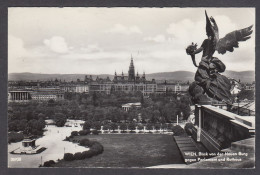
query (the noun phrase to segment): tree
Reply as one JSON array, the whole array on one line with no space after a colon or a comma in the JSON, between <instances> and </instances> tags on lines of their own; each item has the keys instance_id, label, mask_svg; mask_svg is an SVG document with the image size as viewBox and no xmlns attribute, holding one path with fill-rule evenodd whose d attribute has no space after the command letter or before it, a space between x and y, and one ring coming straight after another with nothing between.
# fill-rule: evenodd
<instances>
[{"instance_id":1,"label":"tree","mask_svg":"<svg viewBox=\"0 0 260 175\"><path fill-rule=\"evenodd\" d=\"M45 127L45 121L41 118L37 120L36 128L39 130L43 130Z\"/></svg>"},{"instance_id":2,"label":"tree","mask_svg":"<svg viewBox=\"0 0 260 175\"><path fill-rule=\"evenodd\" d=\"M142 123L146 123L146 121L150 119L151 114L151 110L153 109L149 108L143 108L141 111Z\"/></svg>"},{"instance_id":3,"label":"tree","mask_svg":"<svg viewBox=\"0 0 260 175\"><path fill-rule=\"evenodd\" d=\"M100 130L101 128L101 123L98 121L95 122L94 121L92 125L93 129Z\"/></svg>"},{"instance_id":4,"label":"tree","mask_svg":"<svg viewBox=\"0 0 260 175\"><path fill-rule=\"evenodd\" d=\"M48 106L54 106L55 105L55 101L53 99L49 99L51 100L48 100Z\"/></svg>"},{"instance_id":5,"label":"tree","mask_svg":"<svg viewBox=\"0 0 260 175\"><path fill-rule=\"evenodd\" d=\"M109 124L105 124L103 127L103 130L109 130L110 129L110 125Z\"/></svg>"},{"instance_id":6,"label":"tree","mask_svg":"<svg viewBox=\"0 0 260 175\"><path fill-rule=\"evenodd\" d=\"M38 119L43 119L44 120L45 119L45 115L43 113L39 113L38 115Z\"/></svg>"},{"instance_id":7,"label":"tree","mask_svg":"<svg viewBox=\"0 0 260 175\"><path fill-rule=\"evenodd\" d=\"M85 121L84 125L83 126L83 130L90 130L92 126L93 122L89 121Z\"/></svg>"},{"instance_id":8,"label":"tree","mask_svg":"<svg viewBox=\"0 0 260 175\"><path fill-rule=\"evenodd\" d=\"M146 130L150 130L149 131L153 129L153 125L149 123L146 125Z\"/></svg>"},{"instance_id":9,"label":"tree","mask_svg":"<svg viewBox=\"0 0 260 175\"><path fill-rule=\"evenodd\" d=\"M239 92L238 97L239 95L239 100L245 100L243 99L251 100L255 100L255 94L254 90L247 90L243 89Z\"/></svg>"},{"instance_id":10,"label":"tree","mask_svg":"<svg viewBox=\"0 0 260 175\"><path fill-rule=\"evenodd\" d=\"M97 95L95 91L92 96L92 101L94 106L98 106L98 101L97 103L98 98L97 100Z\"/></svg>"},{"instance_id":11,"label":"tree","mask_svg":"<svg viewBox=\"0 0 260 175\"><path fill-rule=\"evenodd\" d=\"M176 102L171 102L167 104L166 104L162 111L163 117L165 118L166 122L171 122L176 121L177 117L178 107Z\"/></svg>"},{"instance_id":12,"label":"tree","mask_svg":"<svg viewBox=\"0 0 260 175\"><path fill-rule=\"evenodd\" d=\"M111 123L110 126L110 127L113 131L117 129L118 127L119 126L115 123Z\"/></svg>"},{"instance_id":13,"label":"tree","mask_svg":"<svg viewBox=\"0 0 260 175\"><path fill-rule=\"evenodd\" d=\"M192 135L192 131L193 125L192 123L186 123L184 129L188 135Z\"/></svg>"},{"instance_id":14,"label":"tree","mask_svg":"<svg viewBox=\"0 0 260 175\"><path fill-rule=\"evenodd\" d=\"M162 124L163 133L166 129L167 131L167 124L166 123Z\"/></svg>"},{"instance_id":15,"label":"tree","mask_svg":"<svg viewBox=\"0 0 260 175\"><path fill-rule=\"evenodd\" d=\"M26 117L27 121L32 120L34 118L33 115L32 111L28 111L26 115Z\"/></svg>"},{"instance_id":16,"label":"tree","mask_svg":"<svg viewBox=\"0 0 260 175\"><path fill-rule=\"evenodd\" d=\"M154 110L152 113L152 118L151 116L150 122L154 124L158 122L159 122L160 118L160 114L159 110Z\"/></svg>"},{"instance_id":17,"label":"tree","mask_svg":"<svg viewBox=\"0 0 260 175\"><path fill-rule=\"evenodd\" d=\"M140 101L143 108L144 103L144 99L143 95L141 95L141 98Z\"/></svg>"},{"instance_id":18,"label":"tree","mask_svg":"<svg viewBox=\"0 0 260 175\"><path fill-rule=\"evenodd\" d=\"M141 124L140 124L137 126L138 130L143 130L144 128L145 127Z\"/></svg>"},{"instance_id":19,"label":"tree","mask_svg":"<svg viewBox=\"0 0 260 175\"><path fill-rule=\"evenodd\" d=\"M127 127L126 123L122 123L120 124L120 128L124 133L126 129L127 131Z\"/></svg>"},{"instance_id":20,"label":"tree","mask_svg":"<svg viewBox=\"0 0 260 175\"><path fill-rule=\"evenodd\" d=\"M155 124L155 128L156 130L160 130L161 125L159 124Z\"/></svg>"},{"instance_id":21,"label":"tree","mask_svg":"<svg viewBox=\"0 0 260 175\"><path fill-rule=\"evenodd\" d=\"M128 125L128 129L130 129L132 131L136 129L136 124L133 122Z\"/></svg>"},{"instance_id":22,"label":"tree","mask_svg":"<svg viewBox=\"0 0 260 175\"><path fill-rule=\"evenodd\" d=\"M18 121L16 126L18 131L25 131L26 127L27 129L28 121L26 119L22 119L22 121L21 119L19 123Z\"/></svg>"},{"instance_id":23,"label":"tree","mask_svg":"<svg viewBox=\"0 0 260 175\"><path fill-rule=\"evenodd\" d=\"M63 127L65 125L66 121L67 120L65 115L61 113L56 113L54 116L54 121L56 126L61 127Z\"/></svg>"}]
</instances>

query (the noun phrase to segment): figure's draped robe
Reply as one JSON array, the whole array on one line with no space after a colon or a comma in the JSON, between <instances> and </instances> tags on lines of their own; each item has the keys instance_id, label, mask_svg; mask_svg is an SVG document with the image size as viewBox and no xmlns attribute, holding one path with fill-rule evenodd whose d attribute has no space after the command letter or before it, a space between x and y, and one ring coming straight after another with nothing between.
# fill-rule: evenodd
<instances>
[{"instance_id":1,"label":"figure's draped robe","mask_svg":"<svg viewBox=\"0 0 260 175\"><path fill-rule=\"evenodd\" d=\"M220 101L224 101L228 103L231 103L231 95L230 91L231 89L231 85L230 80L226 77L218 73L224 72L226 67L225 66L222 61L221 61L217 58L212 56L214 53L215 49L212 41L205 39L201 47L203 48L203 55L197 71L195 75L195 79L198 83L204 90L209 97L214 98Z\"/></svg>"}]
</instances>

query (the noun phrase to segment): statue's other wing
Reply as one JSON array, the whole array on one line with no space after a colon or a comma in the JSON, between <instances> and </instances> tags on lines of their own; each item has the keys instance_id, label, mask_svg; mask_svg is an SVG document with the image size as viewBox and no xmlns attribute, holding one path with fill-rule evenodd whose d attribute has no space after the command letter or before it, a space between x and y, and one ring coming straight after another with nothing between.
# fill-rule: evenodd
<instances>
[{"instance_id":1,"label":"statue's other wing","mask_svg":"<svg viewBox=\"0 0 260 175\"><path fill-rule=\"evenodd\" d=\"M215 50L216 50L221 54L225 54L227 50L228 51L233 52L234 48L238 48L239 43L237 42L244 41L245 41L251 38L252 30L253 25L250 26L246 28L234 31L229 33L224 37L218 40L217 44L216 42L216 46Z\"/></svg>"},{"instance_id":2,"label":"statue's other wing","mask_svg":"<svg viewBox=\"0 0 260 175\"><path fill-rule=\"evenodd\" d=\"M218 27L216 23L214 18L212 17L209 18L206 11L205 10L206 22L206 30L207 36L212 36L214 39L215 40L217 41L219 38L219 34Z\"/></svg>"}]
</instances>

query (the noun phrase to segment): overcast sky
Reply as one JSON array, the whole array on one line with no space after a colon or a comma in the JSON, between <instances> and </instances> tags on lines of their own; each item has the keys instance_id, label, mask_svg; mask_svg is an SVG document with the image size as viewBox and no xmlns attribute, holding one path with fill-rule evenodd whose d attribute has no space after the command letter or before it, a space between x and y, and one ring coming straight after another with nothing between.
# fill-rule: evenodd
<instances>
[{"instance_id":1,"label":"overcast sky","mask_svg":"<svg viewBox=\"0 0 260 175\"><path fill-rule=\"evenodd\" d=\"M219 26L220 38L229 32L247 27L255 23L255 8L8 8L8 73L21 72L44 73L63 73L102 74L114 74L115 70L119 73L123 72L127 73L130 62L131 54L132 54L136 71L140 73L170 72L181 70L196 72L196 68L193 65L190 57L186 54L185 49L192 41L200 45L206 37L205 27L206 23L204 10L207 10L209 16L213 16ZM255 69L255 33L253 33L251 39L240 43L239 47L233 53L229 52L224 55L214 54L226 64L227 70L242 71ZM197 54L196 58L197 64L201 58L201 54Z\"/></svg>"}]
</instances>

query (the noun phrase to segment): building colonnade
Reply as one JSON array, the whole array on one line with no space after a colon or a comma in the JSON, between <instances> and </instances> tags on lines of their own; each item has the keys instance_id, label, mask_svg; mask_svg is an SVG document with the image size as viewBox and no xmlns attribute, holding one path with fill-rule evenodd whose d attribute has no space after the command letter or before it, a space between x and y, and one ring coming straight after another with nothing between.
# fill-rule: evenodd
<instances>
[{"instance_id":1,"label":"building colonnade","mask_svg":"<svg viewBox=\"0 0 260 175\"><path fill-rule=\"evenodd\" d=\"M10 91L9 93L10 97L9 95L9 100L29 100L29 92L25 91Z\"/></svg>"}]
</instances>

